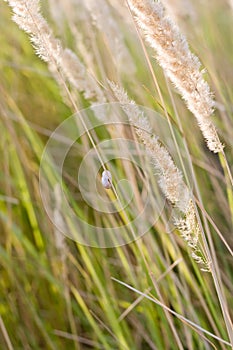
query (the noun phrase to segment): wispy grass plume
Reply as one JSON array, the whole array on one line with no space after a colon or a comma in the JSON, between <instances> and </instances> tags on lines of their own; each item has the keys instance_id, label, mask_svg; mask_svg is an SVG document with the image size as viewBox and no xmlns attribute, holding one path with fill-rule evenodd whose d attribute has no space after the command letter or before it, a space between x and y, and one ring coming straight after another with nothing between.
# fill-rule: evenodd
<instances>
[{"instance_id":1,"label":"wispy grass plume","mask_svg":"<svg viewBox=\"0 0 233 350\"><path fill-rule=\"evenodd\" d=\"M48 63L51 71L56 73L59 71L68 81L71 84L80 92L84 93L84 97L88 99L92 98L99 102L104 102L105 100L103 93L93 77L89 74L84 66L74 52L69 49L63 47L60 40L55 37L52 30L40 12L40 4L39 0L6 0L13 10L13 20L17 23L20 28L30 35L31 41L35 49L37 55L44 61Z\"/></svg>"},{"instance_id":2,"label":"wispy grass plume","mask_svg":"<svg viewBox=\"0 0 233 350\"><path fill-rule=\"evenodd\" d=\"M179 209L179 213L173 218L175 226L179 231L181 236L184 240L190 252L191 257L200 265L203 271L210 271L210 264L201 244L201 231L196 216L194 205L189 190L184 181L181 171L177 167L167 149L163 146L159 140L159 138L152 134L152 130L149 121L143 112L139 108L133 100L130 100L126 92L116 84L112 82L109 82L114 94L120 103L129 120L135 129L136 134L141 142L144 144L146 151L152 160L152 164L158 177L158 182L162 191L166 198L175 208Z\"/></svg>"},{"instance_id":3,"label":"wispy grass plume","mask_svg":"<svg viewBox=\"0 0 233 350\"><path fill-rule=\"evenodd\" d=\"M211 118L214 110L214 100L208 84L203 77L204 70L201 70L201 64L197 56L192 53L184 36L180 33L179 29L166 14L163 6L161 2L155 2L151 0L129 0L130 8L134 14L138 24L143 31L147 41L152 48L155 49L158 62L180 93L182 97L186 102L187 106L196 118L199 126L210 150L216 153L223 151L223 146L220 141L215 127Z\"/></svg>"}]
</instances>

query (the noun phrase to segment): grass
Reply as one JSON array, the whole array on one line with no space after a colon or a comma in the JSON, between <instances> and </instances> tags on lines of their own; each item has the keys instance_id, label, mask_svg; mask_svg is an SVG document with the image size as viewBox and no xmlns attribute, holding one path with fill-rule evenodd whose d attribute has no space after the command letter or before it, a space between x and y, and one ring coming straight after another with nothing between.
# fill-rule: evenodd
<instances>
[{"instance_id":1,"label":"grass","mask_svg":"<svg viewBox=\"0 0 233 350\"><path fill-rule=\"evenodd\" d=\"M101 84L109 100L113 102L114 96L108 87L107 78L120 83L137 103L159 113L162 118L151 118L154 132L162 137L177 163L182 159L192 185L203 232L217 267L215 276L219 285L218 291L212 273L203 272L193 260L189 250L176 229L167 234L167 225L172 209L168 203L157 221L144 236L126 245L108 248L100 248L78 243L81 238L90 237L90 232L70 219L58 197L55 207L68 229L68 236L77 234L77 242L61 234L50 220L45 210L40 193L39 178L42 157L46 144L56 127L73 114L72 107L44 63L35 55L27 36L12 22L10 10L5 2L1 4L0 23L0 38L2 45L0 56L0 95L1 151L0 180L1 184L0 203L1 240L0 251L0 348L5 349L153 349L201 349L231 349L229 334L233 332L223 315L220 301L232 319L233 299L232 249L233 245L232 232L233 205L232 188L228 170L232 170L232 108L233 104L232 47L231 24L233 15L226 2L216 0L207 5L198 0L194 6L197 18L195 24L191 18L177 18L192 48L207 69L206 77L214 92L218 103L214 119L225 147L226 159L210 152L207 148L195 121L172 86L168 84L150 49L146 48L172 127L177 138L178 152L174 146L163 105L157 92L141 44L129 13L125 10L117 11L118 5L113 1L110 13L126 43L128 61L117 60L109 44L109 37L89 19L88 14L70 10L68 4L59 3L55 12L49 12L46 0L42 2L44 14L64 45L75 50L87 68ZM135 166L120 158L106 163L119 179L128 178L135 198L124 211L114 202L115 194L98 187L99 192L117 213L102 215L83 199L77 181L77 173L84 158L92 146L87 135L83 135L69 150L64 164L62 178L64 191L75 214L97 227L122 227L122 235L133 234L125 226L135 215L147 196L143 190L147 176L152 182L152 197L161 196L149 160L141 159L146 175ZM101 125L90 132L96 144L119 137L133 139L132 130ZM60 176L52 160L43 170L47 188L54 192ZM96 157L87 163L87 186L92 186L96 167ZM69 87L80 109L90 106L84 95ZM63 147L63 139L58 139L53 155L58 162ZM75 128L83 130L79 123L67 132L67 137L73 138ZM118 144L111 144L112 154L119 154ZM96 123L95 116L89 119ZM107 158L107 153L102 152L102 156ZM180 131L178 115L182 126Z\"/></svg>"}]
</instances>

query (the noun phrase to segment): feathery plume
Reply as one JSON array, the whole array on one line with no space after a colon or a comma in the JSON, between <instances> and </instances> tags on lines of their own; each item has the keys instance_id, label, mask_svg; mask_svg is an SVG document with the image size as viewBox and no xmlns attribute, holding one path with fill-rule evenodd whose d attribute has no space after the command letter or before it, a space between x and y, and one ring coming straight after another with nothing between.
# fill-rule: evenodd
<instances>
[{"instance_id":1,"label":"feathery plume","mask_svg":"<svg viewBox=\"0 0 233 350\"><path fill-rule=\"evenodd\" d=\"M55 73L59 71L64 75L71 85L72 85L80 92L84 93L84 97L88 99L92 98L101 103L105 101L103 93L93 77L89 75L81 61L78 58L71 50L63 48L61 43L54 35L51 29L46 21L40 13L40 4L39 0L5 0L13 10L13 20L17 23L20 28L30 35L31 41L35 49L37 55L43 60L48 63L51 71Z\"/></svg>"},{"instance_id":2,"label":"feathery plume","mask_svg":"<svg viewBox=\"0 0 233 350\"><path fill-rule=\"evenodd\" d=\"M200 70L201 64L199 60L190 50L185 37L181 35L179 29L165 13L162 3L149 0L128 0L130 7L136 18L138 24L143 31L147 41L152 48L155 49L158 62L169 78L174 84L184 99L189 109L194 115L210 150L216 153L223 151L223 146L220 141L215 127L211 118L214 108L214 100L208 84L203 78L204 70Z\"/></svg>"},{"instance_id":3,"label":"feathery plume","mask_svg":"<svg viewBox=\"0 0 233 350\"><path fill-rule=\"evenodd\" d=\"M134 101L130 100L127 94L124 90L114 83L109 81L110 86L116 97L120 103L122 108L128 117L131 124L135 127L135 131L140 140L145 146L145 148L152 160L153 165L159 178L159 184L166 198L184 213L186 212L187 207L190 197L189 191L183 180L182 174L173 161L173 160L169 153L156 136L152 134L152 130L149 122L143 111L141 111Z\"/></svg>"},{"instance_id":4,"label":"feathery plume","mask_svg":"<svg viewBox=\"0 0 233 350\"><path fill-rule=\"evenodd\" d=\"M182 237L188 246L191 251L191 256L196 263L200 264L202 271L210 272L210 263L203 252L203 249L200 240L201 231L195 214L195 210L192 199L190 201L184 218L178 217L180 218L174 218L174 225L180 232L181 237Z\"/></svg>"},{"instance_id":5,"label":"feathery plume","mask_svg":"<svg viewBox=\"0 0 233 350\"><path fill-rule=\"evenodd\" d=\"M164 147L156 136L152 135L152 132L149 121L133 100L130 100L126 92L116 84L110 81L109 84L116 97L120 103L122 108L128 117L131 124L135 127L136 133L139 139L145 146L146 151L151 158L155 170L159 178L158 182L161 189L165 196L171 203L174 207L179 209L180 213L173 218L175 227L180 231L180 234L186 243L191 253L192 258L199 264L201 265L201 270L206 271L210 271L210 265L201 244L200 235L201 231L198 223L196 217L195 209L191 198L189 189L184 183L182 174L175 164L171 156L165 147Z\"/></svg>"}]
</instances>

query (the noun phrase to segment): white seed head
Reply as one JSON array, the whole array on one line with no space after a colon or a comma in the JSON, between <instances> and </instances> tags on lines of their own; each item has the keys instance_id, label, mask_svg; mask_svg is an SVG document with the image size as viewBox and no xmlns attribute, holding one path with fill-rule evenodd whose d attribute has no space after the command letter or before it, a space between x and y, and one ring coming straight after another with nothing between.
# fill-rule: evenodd
<instances>
[{"instance_id":1,"label":"white seed head","mask_svg":"<svg viewBox=\"0 0 233 350\"><path fill-rule=\"evenodd\" d=\"M160 1L156 2L153 0L128 0L130 8L134 14L138 24L144 33L146 39L149 44L156 52L157 61L173 84L174 84L186 103L188 108L193 114L197 120L198 124L207 143L208 148L215 153L222 152L224 147L221 143L215 126L211 117L214 110L214 100L208 84L203 77L204 70L201 70L201 64L198 58L190 51L188 43L186 39L180 32L176 24L166 15L164 7Z\"/></svg>"},{"instance_id":2,"label":"white seed head","mask_svg":"<svg viewBox=\"0 0 233 350\"><path fill-rule=\"evenodd\" d=\"M112 186L112 177L110 171L106 170L104 170L102 174L102 178L101 180L102 184L105 189L110 189Z\"/></svg>"}]
</instances>

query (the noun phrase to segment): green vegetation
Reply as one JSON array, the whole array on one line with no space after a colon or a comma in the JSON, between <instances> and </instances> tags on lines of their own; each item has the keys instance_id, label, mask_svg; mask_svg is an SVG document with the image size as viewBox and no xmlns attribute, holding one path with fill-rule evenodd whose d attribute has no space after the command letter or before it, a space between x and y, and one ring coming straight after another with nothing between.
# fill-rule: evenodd
<instances>
[{"instance_id":1,"label":"green vegetation","mask_svg":"<svg viewBox=\"0 0 233 350\"><path fill-rule=\"evenodd\" d=\"M0 121L1 129L0 150L1 154L0 175L0 349L66 349L177 350L232 349L229 333L233 336L233 330L228 316L233 317L233 229L233 195L230 174L232 170L233 96L233 57L232 26L233 12L225 1L215 0L208 3L198 0L194 5L195 16L180 16L177 20L191 47L209 73L204 76L214 92L217 103L213 119L225 148L225 155L212 153L208 149L195 119L173 87L167 80L153 56L154 52L145 44L166 108L165 113L132 18L126 7L115 1L103 1L120 31L118 36L125 46L127 57L120 61L110 44L109 33L103 33L84 6L85 1L60 0L56 3L52 1L42 1L43 14L64 46L74 51L105 95L106 103L116 100L107 80L114 81L123 87L134 101L159 113L166 124L168 114L180 151L173 157L178 165L183 158L189 174L194 169L192 184L201 230L204 234L201 243L205 252L205 239L214 263L214 271L204 272L191 256L190 249L177 230L166 233L172 207L168 202L160 217L147 233L135 241L125 245L107 248L99 248L81 244L59 233L47 214L42 201L39 184L40 164L45 146L56 127L76 112L70 96L81 111L97 100L86 99L85 91L79 92L67 81L68 93L62 83L58 84L47 64L36 56L28 37L11 19L11 10L5 1L0 3ZM80 164L93 145L85 133L69 150L63 166L63 189L75 214L94 226L113 227L122 226L122 234L131 234L124 228L135 213L133 207L117 208L119 212L106 215L87 205L80 192L77 175ZM132 185L135 207L140 208L145 194L142 190L145 179L139 170L127 161L115 159L111 166L120 179L127 178ZM109 139L131 135L129 130L122 130L121 136L115 127L101 125L90 134L96 144ZM59 175L52 161L45 169L44 175L50 190L55 191ZM151 180L154 193L159 194L155 175L149 161L143 159L144 169ZM67 218L68 235L88 235ZM87 183L100 182L92 162L87 175ZM108 200L115 202L115 191L100 189ZM173 137L167 135L165 140L170 142L172 155L175 150ZM169 131L169 126L156 130L156 122L152 133ZM75 13L72 3L79 6ZM187 2L179 0L180 6ZM76 128L82 130L81 124Z\"/></svg>"}]
</instances>

